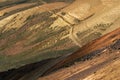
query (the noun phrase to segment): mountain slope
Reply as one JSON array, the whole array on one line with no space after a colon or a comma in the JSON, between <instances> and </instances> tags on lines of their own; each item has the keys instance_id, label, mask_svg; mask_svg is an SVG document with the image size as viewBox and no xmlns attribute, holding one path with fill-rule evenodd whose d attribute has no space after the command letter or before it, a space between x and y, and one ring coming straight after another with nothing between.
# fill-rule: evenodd
<instances>
[{"instance_id":1,"label":"mountain slope","mask_svg":"<svg viewBox=\"0 0 120 80\"><path fill-rule=\"evenodd\" d=\"M14 0L15 1L8 0L8 2L3 2L7 3L0 7L0 66L0 71L5 71L13 68L17 68L25 65L47 59L66 55L74 52L84 45L91 41L100 37L118 28L120 28L120 22L119 24L120 18L120 7L119 5L120 1L118 0L112 2L112 4L110 3L106 3L105 0L83 0L85 1L79 0L74 0L76 1L70 0L51 0L51 2L46 0L38 0L34 1L30 0L31 1L20 0L24 2L19 2L19 0Z\"/></svg>"}]
</instances>

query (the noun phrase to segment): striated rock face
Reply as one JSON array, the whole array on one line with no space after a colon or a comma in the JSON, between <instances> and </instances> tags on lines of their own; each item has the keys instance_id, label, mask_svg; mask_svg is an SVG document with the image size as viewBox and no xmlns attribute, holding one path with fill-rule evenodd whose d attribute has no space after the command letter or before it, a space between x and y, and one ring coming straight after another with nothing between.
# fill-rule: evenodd
<instances>
[{"instance_id":1,"label":"striated rock face","mask_svg":"<svg viewBox=\"0 0 120 80\"><path fill-rule=\"evenodd\" d=\"M120 1L118 0L4 0L0 1L1 6L0 7L0 71L5 71L13 68L17 68L22 66L28 64L55 57L63 56L66 54L70 54L74 52L84 45L91 41L100 37L118 28L120 28L120 4L119 6Z\"/></svg>"},{"instance_id":2,"label":"striated rock face","mask_svg":"<svg viewBox=\"0 0 120 80\"><path fill-rule=\"evenodd\" d=\"M35 80L59 80L57 79L62 80L119 80L120 78L119 73L120 75L120 50L116 50L108 49L107 48L105 49L100 52L101 54L98 55L100 56L97 55L91 58L84 61L80 61L75 63L75 64L69 67L65 68L63 68L46 76L42 77L41 77L38 79ZM30 78L28 77L29 79L25 78L27 79L19 79L22 80L30 80Z\"/></svg>"}]
</instances>

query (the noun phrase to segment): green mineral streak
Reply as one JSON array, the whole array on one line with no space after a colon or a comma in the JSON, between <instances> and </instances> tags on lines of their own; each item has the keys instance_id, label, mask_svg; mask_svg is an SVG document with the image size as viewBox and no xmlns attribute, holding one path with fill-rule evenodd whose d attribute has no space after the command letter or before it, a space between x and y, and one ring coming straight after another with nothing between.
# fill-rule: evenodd
<instances>
[{"instance_id":1,"label":"green mineral streak","mask_svg":"<svg viewBox=\"0 0 120 80\"><path fill-rule=\"evenodd\" d=\"M59 42L51 47L50 47L46 49L47 51L43 53L44 52L39 52L38 50L38 53L26 52L28 53L23 53L19 55L19 54L14 56L10 56L0 55L0 63L1 67L0 65L0 71L5 71L12 68L18 68L19 67L27 64L36 62L46 59L58 57L69 53L75 52L79 47L75 46L74 46L70 48L61 50L56 50L52 51L50 50L56 46L59 46L67 42L69 40L63 40ZM34 50L29 50L32 51Z\"/></svg>"},{"instance_id":2,"label":"green mineral streak","mask_svg":"<svg viewBox=\"0 0 120 80\"><path fill-rule=\"evenodd\" d=\"M82 43L86 44L91 41L100 37L101 35L101 33L97 32L93 33L92 33L83 39L82 38Z\"/></svg>"}]
</instances>

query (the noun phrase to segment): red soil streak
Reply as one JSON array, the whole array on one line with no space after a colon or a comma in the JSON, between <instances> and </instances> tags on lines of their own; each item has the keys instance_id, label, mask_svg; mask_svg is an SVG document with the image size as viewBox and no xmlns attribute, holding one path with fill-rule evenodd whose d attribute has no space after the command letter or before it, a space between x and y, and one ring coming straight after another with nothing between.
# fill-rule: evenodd
<instances>
[{"instance_id":1,"label":"red soil streak","mask_svg":"<svg viewBox=\"0 0 120 80\"><path fill-rule=\"evenodd\" d=\"M47 71L43 74L47 74L52 71L66 64L67 63L68 63L85 55L89 54L94 51L98 50L104 47L108 46L114 42L115 41L119 39L120 39L120 28L118 29L117 29L107 34L102 37L95 40L87 44L80 49L74 53L66 57L61 60L62 59L58 60L60 59L57 60L58 62L52 66L52 67L47 70L49 71Z\"/></svg>"},{"instance_id":2,"label":"red soil streak","mask_svg":"<svg viewBox=\"0 0 120 80\"><path fill-rule=\"evenodd\" d=\"M37 4L35 3L26 3L17 5L7 8L6 8L2 10L0 10L0 16L2 16L6 13L12 11L23 8L31 6Z\"/></svg>"}]
</instances>

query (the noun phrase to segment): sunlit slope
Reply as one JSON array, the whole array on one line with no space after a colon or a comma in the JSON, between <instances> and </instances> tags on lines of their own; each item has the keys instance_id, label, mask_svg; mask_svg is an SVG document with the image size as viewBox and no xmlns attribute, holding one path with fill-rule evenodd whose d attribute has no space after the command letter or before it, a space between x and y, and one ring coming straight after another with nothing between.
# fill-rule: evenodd
<instances>
[{"instance_id":1,"label":"sunlit slope","mask_svg":"<svg viewBox=\"0 0 120 80\"><path fill-rule=\"evenodd\" d=\"M65 55L65 54L69 54L74 52L84 45L93 40L102 36L107 33L112 31L120 27L120 22L119 24L120 18L120 11L119 0L113 1L111 5L108 4L110 3L104 3L104 1L100 0L88 0L80 1L82 0L77 0L71 3L70 4L70 0L64 2L64 0L63 0L59 2L59 0L56 1L52 0L50 0L55 2L47 3L43 0L44 1L38 0L40 1L35 0L38 2L26 2L16 5L9 6L4 8L2 7L0 10L0 66L0 71L4 71L13 68L17 68L22 66L28 64L32 63L51 58L53 58ZM79 3L82 5L78 6L78 4Z\"/></svg>"}]
</instances>

